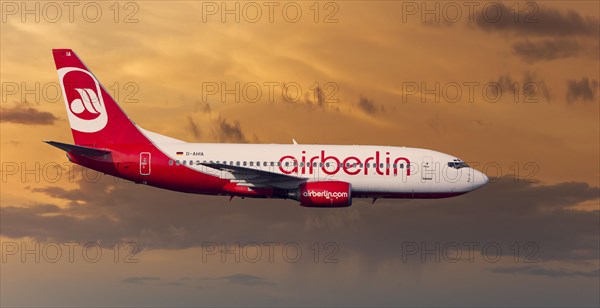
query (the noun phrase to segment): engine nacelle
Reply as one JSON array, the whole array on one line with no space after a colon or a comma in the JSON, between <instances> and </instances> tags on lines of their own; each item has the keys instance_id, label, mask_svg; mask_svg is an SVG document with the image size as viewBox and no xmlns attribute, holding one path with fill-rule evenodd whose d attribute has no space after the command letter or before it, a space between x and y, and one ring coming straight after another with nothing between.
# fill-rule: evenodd
<instances>
[{"instance_id":1,"label":"engine nacelle","mask_svg":"<svg viewBox=\"0 0 600 308\"><path fill-rule=\"evenodd\" d=\"M295 199L300 201L300 205L308 207L346 207L352 205L351 188L350 183L339 181L322 181L320 182L307 182L300 185L297 192Z\"/></svg>"}]
</instances>

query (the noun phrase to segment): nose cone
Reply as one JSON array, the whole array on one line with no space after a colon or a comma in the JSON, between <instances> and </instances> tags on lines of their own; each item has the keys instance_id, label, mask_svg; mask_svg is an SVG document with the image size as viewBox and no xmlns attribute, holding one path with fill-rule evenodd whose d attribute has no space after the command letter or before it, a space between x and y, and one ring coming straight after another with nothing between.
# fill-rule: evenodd
<instances>
[{"instance_id":1,"label":"nose cone","mask_svg":"<svg viewBox=\"0 0 600 308\"><path fill-rule=\"evenodd\" d=\"M472 170L474 171L473 186L473 190L477 189L486 185L489 181L488 177L483 173L477 170Z\"/></svg>"}]
</instances>

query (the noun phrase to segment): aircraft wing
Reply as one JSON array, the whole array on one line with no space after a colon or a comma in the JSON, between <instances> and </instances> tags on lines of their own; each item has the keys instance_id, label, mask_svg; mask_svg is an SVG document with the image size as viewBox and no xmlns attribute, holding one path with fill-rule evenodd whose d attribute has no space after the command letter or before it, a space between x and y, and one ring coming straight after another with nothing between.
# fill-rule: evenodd
<instances>
[{"instance_id":1,"label":"aircraft wing","mask_svg":"<svg viewBox=\"0 0 600 308\"><path fill-rule=\"evenodd\" d=\"M241 186L262 187L291 188L295 188L301 183L305 182L309 179L292 175L281 174L263 170L254 169L238 166L216 163L201 163L202 165L219 170L226 171L232 174L235 179L231 180Z\"/></svg>"}]
</instances>

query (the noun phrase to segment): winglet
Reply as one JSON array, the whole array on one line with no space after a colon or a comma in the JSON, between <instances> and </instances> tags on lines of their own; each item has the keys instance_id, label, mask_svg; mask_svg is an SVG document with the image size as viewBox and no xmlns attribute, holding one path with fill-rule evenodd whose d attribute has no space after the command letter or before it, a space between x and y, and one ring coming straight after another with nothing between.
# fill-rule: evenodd
<instances>
[{"instance_id":1,"label":"winglet","mask_svg":"<svg viewBox=\"0 0 600 308\"><path fill-rule=\"evenodd\" d=\"M293 138L292 139L294 145L298 145L297 141Z\"/></svg>"}]
</instances>

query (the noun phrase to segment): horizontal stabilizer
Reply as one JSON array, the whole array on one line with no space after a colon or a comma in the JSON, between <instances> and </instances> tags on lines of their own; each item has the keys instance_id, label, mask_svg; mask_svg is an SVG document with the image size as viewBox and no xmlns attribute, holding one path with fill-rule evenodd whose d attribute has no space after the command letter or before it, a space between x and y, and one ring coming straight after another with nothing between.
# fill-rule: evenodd
<instances>
[{"instance_id":1,"label":"horizontal stabilizer","mask_svg":"<svg viewBox=\"0 0 600 308\"><path fill-rule=\"evenodd\" d=\"M69 153L78 154L88 156L102 156L110 154L111 152L107 150L104 150L75 145L63 143L52 141L43 141Z\"/></svg>"}]
</instances>

